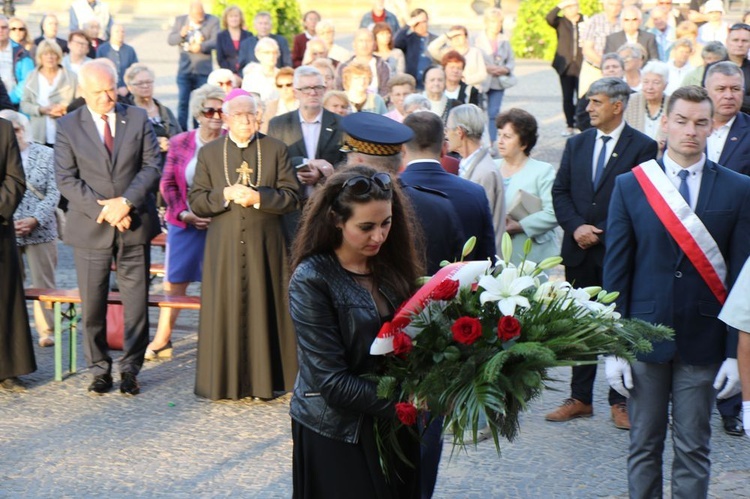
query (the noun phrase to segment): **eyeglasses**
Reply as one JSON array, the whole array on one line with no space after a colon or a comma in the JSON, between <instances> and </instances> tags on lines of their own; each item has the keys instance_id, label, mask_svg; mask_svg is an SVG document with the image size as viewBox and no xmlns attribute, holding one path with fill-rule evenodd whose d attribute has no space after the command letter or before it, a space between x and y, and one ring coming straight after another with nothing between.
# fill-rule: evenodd
<instances>
[{"instance_id":1,"label":"eyeglasses","mask_svg":"<svg viewBox=\"0 0 750 499\"><path fill-rule=\"evenodd\" d=\"M10 31L25 31L28 29L25 27L12 27L11 26Z\"/></svg>"},{"instance_id":2,"label":"eyeglasses","mask_svg":"<svg viewBox=\"0 0 750 499\"><path fill-rule=\"evenodd\" d=\"M290 88L294 85L290 82L288 83L283 83L279 84L279 83L276 84L277 88Z\"/></svg>"},{"instance_id":3,"label":"eyeglasses","mask_svg":"<svg viewBox=\"0 0 750 499\"><path fill-rule=\"evenodd\" d=\"M640 20L637 18L629 18L627 19L622 19L623 22L635 22Z\"/></svg>"},{"instance_id":4,"label":"eyeglasses","mask_svg":"<svg viewBox=\"0 0 750 499\"><path fill-rule=\"evenodd\" d=\"M312 86L296 88L296 90L297 90L305 94L321 93L322 92L326 89L326 87L322 85L318 85L316 86Z\"/></svg>"},{"instance_id":5,"label":"eyeglasses","mask_svg":"<svg viewBox=\"0 0 750 499\"><path fill-rule=\"evenodd\" d=\"M392 187L392 181L390 175L386 173L381 172L379 173L375 173L372 177L360 176L356 176L349 179L341 186L341 191L348 189L354 196L362 196L368 194L371 190L373 185L377 185L382 191L390 191Z\"/></svg>"},{"instance_id":6,"label":"eyeglasses","mask_svg":"<svg viewBox=\"0 0 750 499\"><path fill-rule=\"evenodd\" d=\"M222 118L223 112L221 108L206 107L201 110L201 114L205 117L211 119Z\"/></svg>"},{"instance_id":7,"label":"eyeglasses","mask_svg":"<svg viewBox=\"0 0 750 499\"><path fill-rule=\"evenodd\" d=\"M151 86L155 83L154 82L153 80L147 80L143 81L137 82L132 82L131 85L137 87L146 87Z\"/></svg>"},{"instance_id":8,"label":"eyeglasses","mask_svg":"<svg viewBox=\"0 0 750 499\"><path fill-rule=\"evenodd\" d=\"M750 31L750 25L743 23L736 23L730 27L730 31L741 30Z\"/></svg>"},{"instance_id":9,"label":"eyeglasses","mask_svg":"<svg viewBox=\"0 0 750 499\"><path fill-rule=\"evenodd\" d=\"M233 82L231 81L222 81L220 82L216 82L218 86L223 86L221 87L228 86L233 86Z\"/></svg>"}]
</instances>

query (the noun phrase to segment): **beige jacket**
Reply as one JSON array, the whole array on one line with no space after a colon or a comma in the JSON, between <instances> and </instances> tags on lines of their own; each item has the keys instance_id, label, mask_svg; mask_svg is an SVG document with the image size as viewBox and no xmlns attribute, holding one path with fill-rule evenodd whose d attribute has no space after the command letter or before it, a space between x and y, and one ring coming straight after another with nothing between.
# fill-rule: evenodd
<instances>
[{"instance_id":1,"label":"beige jacket","mask_svg":"<svg viewBox=\"0 0 750 499\"><path fill-rule=\"evenodd\" d=\"M42 144L46 143L46 120L47 116L43 115L39 112L40 105L38 104L39 94L39 81L40 75L37 67L30 73L25 85L24 94L20 104L20 111L29 116L34 140ZM49 104L63 103L66 107L76 97L77 85L77 80L75 75L71 72L60 66L61 76L57 85L51 92L49 96Z\"/></svg>"}]
</instances>

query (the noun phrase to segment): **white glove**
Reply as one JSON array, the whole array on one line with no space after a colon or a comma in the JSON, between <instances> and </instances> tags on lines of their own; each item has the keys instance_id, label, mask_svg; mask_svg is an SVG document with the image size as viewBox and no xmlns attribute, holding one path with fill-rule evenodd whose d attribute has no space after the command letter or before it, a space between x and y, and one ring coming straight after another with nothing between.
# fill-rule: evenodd
<instances>
[{"instance_id":1,"label":"white glove","mask_svg":"<svg viewBox=\"0 0 750 499\"><path fill-rule=\"evenodd\" d=\"M750 436L750 400L746 400L748 401L743 401L742 405L743 409L743 424L744 430L747 436Z\"/></svg>"},{"instance_id":2,"label":"white glove","mask_svg":"<svg viewBox=\"0 0 750 499\"><path fill-rule=\"evenodd\" d=\"M629 363L625 360L614 356L607 356L605 359L605 374L608 382L611 387L626 398L630 396L629 389L633 389L633 383L631 367Z\"/></svg>"},{"instance_id":3,"label":"white glove","mask_svg":"<svg viewBox=\"0 0 750 499\"><path fill-rule=\"evenodd\" d=\"M727 358L722 364L718 372L713 385L715 389L720 390L716 398L723 399L729 398L741 392L741 387L737 363L737 359L733 358Z\"/></svg>"}]
</instances>

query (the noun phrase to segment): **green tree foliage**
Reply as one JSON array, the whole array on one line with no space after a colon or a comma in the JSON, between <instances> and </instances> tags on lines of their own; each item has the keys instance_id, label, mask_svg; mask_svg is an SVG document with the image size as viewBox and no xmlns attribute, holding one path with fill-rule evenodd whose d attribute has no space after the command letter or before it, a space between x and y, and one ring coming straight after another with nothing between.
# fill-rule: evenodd
<instances>
[{"instance_id":1,"label":"green tree foliage","mask_svg":"<svg viewBox=\"0 0 750 499\"><path fill-rule=\"evenodd\" d=\"M521 58L531 58L552 60L556 49L557 40L555 30L548 25L545 18L548 13L560 0L522 0L517 15L516 24L512 36L511 43L515 56ZM601 11L601 5L600 0L579 0L581 13L588 18L593 14Z\"/></svg>"},{"instance_id":2,"label":"green tree foliage","mask_svg":"<svg viewBox=\"0 0 750 499\"><path fill-rule=\"evenodd\" d=\"M274 32L283 36L291 42L294 35L299 34L302 30L301 17L302 17L298 0L219 0L215 2L212 13L220 18L226 7L234 5L238 7L243 11L248 30L253 31L252 22L255 16L258 12L265 11L271 14L274 30Z\"/></svg>"}]
</instances>

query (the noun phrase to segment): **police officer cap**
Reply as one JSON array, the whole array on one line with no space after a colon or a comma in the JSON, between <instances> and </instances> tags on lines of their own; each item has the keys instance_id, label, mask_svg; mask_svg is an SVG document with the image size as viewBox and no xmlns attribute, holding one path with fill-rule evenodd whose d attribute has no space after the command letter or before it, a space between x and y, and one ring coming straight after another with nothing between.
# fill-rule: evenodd
<instances>
[{"instance_id":1,"label":"police officer cap","mask_svg":"<svg viewBox=\"0 0 750 499\"><path fill-rule=\"evenodd\" d=\"M358 152L364 154L376 156L391 156L397 154L401 151L401 145L412 139L414 133L410 128L387 117L378 114L366 112L358 112L346 116L340 121L345 134L342 152Z\"/></svg>"}]
</instances>

